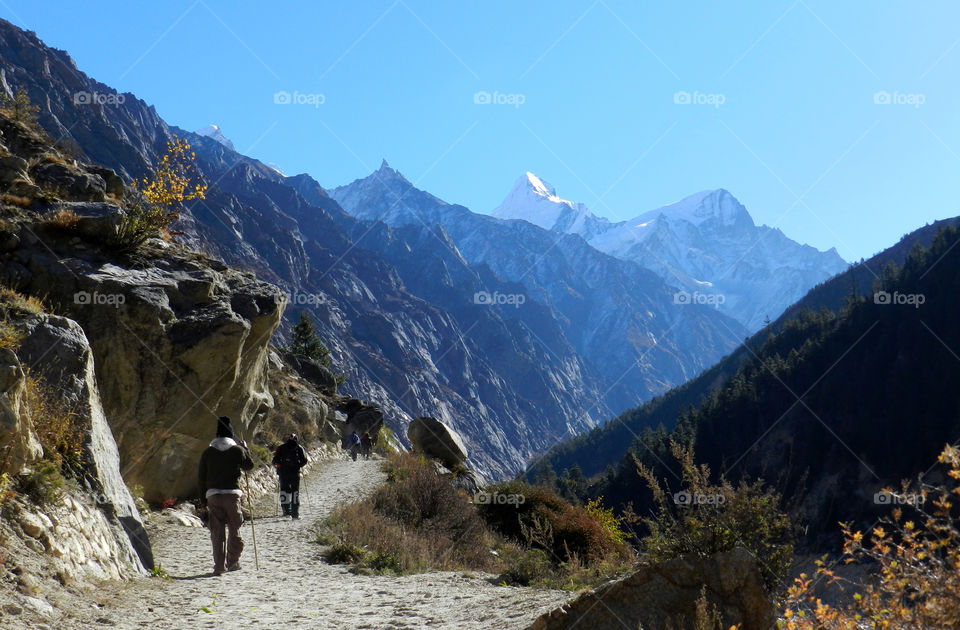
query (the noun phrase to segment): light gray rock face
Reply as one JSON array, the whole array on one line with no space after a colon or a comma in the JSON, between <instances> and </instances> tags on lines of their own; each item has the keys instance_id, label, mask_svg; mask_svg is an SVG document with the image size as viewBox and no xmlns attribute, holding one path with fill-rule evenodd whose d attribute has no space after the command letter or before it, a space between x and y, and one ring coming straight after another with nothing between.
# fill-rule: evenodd
<instances>
[{"instance_id":1,"label":"light gray rock face","mask_svg":"<svg viewBox=\"0 0 960 630\"><path fill-rule=\"evenodd\" d=\"M25 244L0 257L0 272L27 294L42 295L79 323L91 346L103 409L116 438L121 457L123 478L130 484L142 485L146 499L158 502L171 497L186 497L195 492L197 460L213 436L218 415L230 416L241 437L251 437L262 414L274 403L266 383L267 350L282 313L285 298L276 287L214 263L168 248L136 266L119 264L95 254L79 254L61 241L49 239L47 247L62 248L62 252L31 245L29 235L22 234ZM99 423L103 414L98 410L91 415Z\"/></svg>"},{"instance_id":2,"label":"light gray rock face","mask_svg":"<svg viewBox=\"0 0 960 630\"><path fill-rule=\"evenodd\" d=\"M42 378L42 382L56 394L59 401L72 412L74 418L84 429L85 438L83 446L88 469L84 480L91 495L113 525L118 543L134 552L144 567L152 569L153 559L149 541L137 508L121 473L120 455L102 405L95 373L93 353L83 331L76 322L60 316L35 316L21 322L25 332L18 351L25 366L29 367L32 376Z\"/></svg>"},{"instance_id":3,"label":"light gray rock face","mask_svg":"<svg viewBox=\"0 0 960 630\"><path fill-rule=\"evenodd\" d=\"M431 417L417 417L410 425L408 429L408 438L413 445L416 451L421 452L430 457L438 459L448 468L453 469L459 467L466 461L468 454L461 438L457 432L439 420Z\"/></svg>"},{"instance_id":4,"label":"light gray rock face","mask_svg":"<svg viewBox=\"0 0 960 630\"><path fill-rule=\"evenodd\" d=\"M61 503L44 507L24 503L17 499L10 508L14 516L0 524L8 551L8 566L13 562L26 574L32 574L36 577L59 574L68 579L80 578L109 579L131 578L145 573L139 559L124 536L118 538L116 521L99 507L96 497L90 493L67 489Z\"/></svg>"},{"instance_id":5,"label":"light gray rock face","mask_svg":"<svg viewBox=\"0 0 960 630\"><path fill-rule=\"evenodd\" d=\"M7 349L0 349L0 473L16 474L24 467L42 457L42 448L35 435L26 405L25 396L25 376L20 362L14 351Z\"/></svg>"},{"instance_id":6,"label":"light gray rock face","mask_svg":"<svg viewBox=\"0 0 960 630\"><path fill-rule=\"evenodd\" d=\"M625 627L649 630L696 630L697 626L694 614L700 594L705 593L708 604L715 607L720 614L724 628L736 625L744 630L772 630L777 622L776 609L764 587L756 559L746 549L738 548L732 551L703 558L679 558L656 565L641 567L628 576L608 583L586 593L570 603L537 619L527 630L571 630L575 628L588 628L592 630L620 630Z\"/></svg>"}]
</instances>

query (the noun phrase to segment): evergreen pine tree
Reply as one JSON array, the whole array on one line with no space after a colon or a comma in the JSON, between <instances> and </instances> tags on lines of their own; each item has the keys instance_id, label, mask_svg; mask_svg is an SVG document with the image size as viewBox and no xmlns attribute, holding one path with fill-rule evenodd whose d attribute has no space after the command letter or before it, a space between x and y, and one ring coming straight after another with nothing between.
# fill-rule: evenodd
<instances>
[{"instance_id":1,"label":"evergreen pine tree","mask_svg":"<svg viewBox=\"0 0 960 630\"><path fill-rule=\"evenodd\" d=\"M315 360L325 367L330 367L330 352L324 345L317 334L313 323L306 311L302 311L298 323L293 330L289 351L295 354L300 354Z\"/></svg>"}]
</instances>

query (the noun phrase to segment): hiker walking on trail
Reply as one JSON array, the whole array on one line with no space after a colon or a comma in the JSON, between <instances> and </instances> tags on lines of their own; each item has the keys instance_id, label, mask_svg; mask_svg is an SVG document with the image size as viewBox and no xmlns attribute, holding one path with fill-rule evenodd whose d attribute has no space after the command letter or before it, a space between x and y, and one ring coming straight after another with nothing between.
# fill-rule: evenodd
<instances>
[{"instance_id":1,"label":"hiker walking on trail","mask_svg":"<svg viewBox=\"0 0 960 630\"><path fill-rule=\"evenodd\" d=\"M371 454L372 448L372 440L368 432L365 432L361 437L361 453L365 459L369 459Z\"/></svg>"},{"instance_id":2,"label":"hiker walking on trail","mask_svg":"<svg viewBox=\"0 0 960 630\"><path fill-rule=\"evenodd\" d=\"M357 460L357 456L361 446L361 440L358 434L354 431L348 436L348 442L349 452L354 462Z\"/></svg>"},{"instance_id":3,"label":"hiker walking on trail","mask_svg":"<svg viewBox=\"0 0 960 630\"><path fill-rule=\"evenodd\" d=\"M300 483L300 471L308 462L303 446L299 446L297 434L290 434L285 442L276 449L273 459L273 463L279 476L281 504L283 508L283 515L298 519L300 503L299 491Z\"/></svg>"},{"instance_id":4,"label":"hiker walking on trail","mask_svg":"<svg viewBox=\"0 0 960 630\"><path fill-rule=\"evenodd\" d=\"M199 468L199 482L201 505L207 507L209 512L209 525L213 550L214 574L220 575L227 571L235 571L241 568L239 562L244 546L240 531L243 520L240 503L242 492L239 488L240 471L249 471L254 466L245 442L239 444L235 441L230 418L225 416L218 419L215 438L201 456Z\"/></svg>"}]
</instances>

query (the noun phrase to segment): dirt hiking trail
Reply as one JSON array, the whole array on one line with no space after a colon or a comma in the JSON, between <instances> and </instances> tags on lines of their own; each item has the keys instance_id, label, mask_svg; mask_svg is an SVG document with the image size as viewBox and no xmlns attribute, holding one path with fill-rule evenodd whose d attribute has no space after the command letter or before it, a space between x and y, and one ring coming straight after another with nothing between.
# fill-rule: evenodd
<instances>
[{"instance_id":1,"label":"dirt hiking trail","mask_svg":"<svg viewBox=\"0 0 960 630\"><path fill-rule=\"evenodd\" d=\"M155 557L171 579L144 578L125 583L109 582L90 594L87 607L67 611L53 626L60 628L176 629L211 628L221 629L250 628L396 629L435 628L455 630L523 629L542 613L570 600L572 593L495 586L482 575L442 572L398 577L353 575L343 566L329 565L320 558L322 547L314 542L318 521L340 503L354 500L372 491L384 478L378 461L333 459L315 464L301 487L301 520L271 516L277 513L275 496L263 497L254 507L255 522L261 569L255 570L253 540L249 523L245 523L241 532L246 546L241 562L242 570L213 577L209 532L204 528L163 523L151 531Z\"/></svg>"}]
</instances>

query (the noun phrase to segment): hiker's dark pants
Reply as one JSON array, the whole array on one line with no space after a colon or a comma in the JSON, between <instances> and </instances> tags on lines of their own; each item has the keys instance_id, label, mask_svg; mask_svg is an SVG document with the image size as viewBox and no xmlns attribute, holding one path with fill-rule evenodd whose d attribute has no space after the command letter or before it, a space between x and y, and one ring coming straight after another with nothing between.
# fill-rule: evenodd
<instances>
[{"instance_id":1,"label":"hiker's dark pants","mask_svg":"<svg viewBox=\"0 0 960 630\"><path fill-rule=\"evenodd\" d=\"M214 494L206 498L209 512L209 525L213 550L214 567L215 571L221 571L238 563L244 546L240 531L243 520L240 503L241 497L235 494Z\"/></svg>"},{"instance_id":2,"label":"hiker's dark pants","mask_svg":"<svg viewBox=\"0 0 960 630\"><path fill-rule=\"evenodd\" d=\"M299 498L300 476L299 470L286 471L281 469L279 473L281 503L284 515L295 516L299 516L300 496Z\"/></svg>"}]
</instances>

